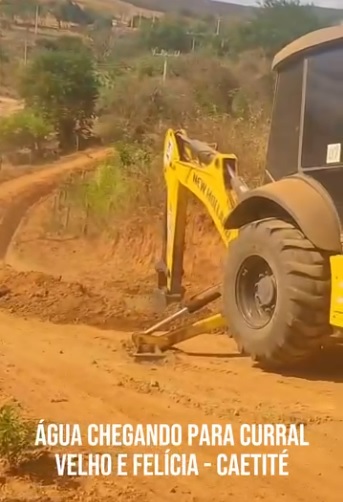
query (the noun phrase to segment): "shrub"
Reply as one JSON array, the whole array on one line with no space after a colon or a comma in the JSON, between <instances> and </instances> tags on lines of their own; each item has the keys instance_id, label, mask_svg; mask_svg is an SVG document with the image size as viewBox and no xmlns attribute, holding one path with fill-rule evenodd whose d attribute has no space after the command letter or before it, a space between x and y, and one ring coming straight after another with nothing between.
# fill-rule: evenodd
<instances>
[{"instance_id":1,"label":"shrub","mask_svg":"<svg viewBox=\"0 0 343 502\"><path fill-rule=\"evenodd\" d=\"M31 451L35 448L34 444L35 436L35 425L31 422L23 419L20 413L20 409L17 405L10 403L12 404L6 404L0 407L0 458L6 461L10 466L14 466L20 462Z\"/></svg>"},{"instance_id":2,"label":"shrub","mask_svg":"<svg viewBox=\"0 0 343 502\"><path fill-rule=\"evenodd\" d=\"M0 118L0 146L5 151L12 151L21 148L29 148L31 152L39 154L40 153L44 142L53 130L50 124L40 115L34 111L28 109L24 109L6 117Z\"/></svg>"}]
</instances>

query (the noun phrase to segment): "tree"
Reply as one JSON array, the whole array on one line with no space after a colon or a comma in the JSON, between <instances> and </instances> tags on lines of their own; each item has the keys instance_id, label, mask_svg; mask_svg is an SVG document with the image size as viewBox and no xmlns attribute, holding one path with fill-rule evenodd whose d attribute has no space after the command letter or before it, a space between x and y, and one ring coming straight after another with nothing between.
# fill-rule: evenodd
<instances>
[{"instance_id":1,"label":"tree","mask_svg":"<svg viewBox=\"0 0 343 502\"><path fill-rule=\"evenodd\" d=\"M239 49L249 49L259 47L263 49L268 56L272 56L283 47L292 41L305 34L323 27L323 23L318 17L312 5L302 5L299 0L263 0L260 4L260 8L256 10L255 16L249 23L239 26L236 31L232 34L233 43Z\"/></svg>"},{"instance_id":2,"label":"tree","mask_svg":"<svg viewBox=\"0 0 343 502\"><path fill-rule=\"evenodd\" d=\"M36 5L40 3L33 0L0 0L0 12L6 17L12 19L16 16L20 17L23 19L31 19L35 16Z\"/></svg>"},{"instance_id":3,"label":"tree","mask_svg":"<svg viewBox=\"0 0 343 502\"><path fill-rule=\"evenodd\" d=\"M149 49L154 49L172 51L189 52L191 48L191 40L188 34L188 25L182 19L166 18L157 21L152 25L142 24L141 33L144 42Z\"/></svg>"},{"instance_id":4,"label":"tree","mask_svg":"<svg viewBox=\"0 0 343 502\"><path fill-rule=\"evenodd\" d=\"M95 30L110 30L112 29L113 17L109 15L98 15L96 16L95 17L95 21L93 25Z\"/></svg>"},{"instance_id":5,"label":"tree","mask_svg":"<svg viewBox=\"0 0 343 502\"><path fill-rule=\"evenodd\" d=\"M0 64L5 63L9 61L9 57L5 49L1 43L0 44ZM0 69L1 71L1 66Z\"/></svg>"},{"instance_id":6,"label":"tree","mask_svg":"<svg viewBox=\"0 0 343 502\"><path fill-rule=\"evenodd\" d=\"M91 34L93 54L97 63L103 63L107 61L112 54L113 49L117 46L117 40L112 31L112 21L111 25L107 25L100 22L94 24ZM112 57L110 62L113 62Z\"/></svg>"},{"instance_id":7,"label":"tree","mask_svg":"<svg viewBox=\"0 0 343 502\"><path fill-rule=\"evenodd\" d=\"M82 38L78 36L68 35L63 35L55 39L45 38L41 38L37 40L36 45L37 48L46 50L55 51L82 52L84 52L91 56L91 50L84 42Z\"/></svg>"},{"instance_id":8,"label":"tree","mask_svg":"<svg viewBox=\"0 0 343 502\"><path fill-rule=\"evenodd\" d=\"M71 0L50 0L49 5L51 14L55 16L59 24L64 21L81 25L88 25L93 23L96 19L96 15L89 9L82 8L78 3Z\"/></svg>"},{"instance_id":9,"label":"tree","mask_svg":"<svg viewBox=\"0 0 343 502\"><path fill-rule=\"evenodd\" d=\"M18 148L29 148L33 154L41 155L42 145L52 131L53 130L49 123L34 111L28 109L24 109L6 117L0 118L0 146L3 151L12 151Z\"/></svg>"},{"instance_id":10,"label":"tree","mask_svg":"<svg viewBox=\"0 0 343 502\"><path fill-rule=\"evenodd\" d=\"M96 75L91 56L86 52L79 52L60 50L54 51L45 51L37 55L27 68L23 76L21 84L21 93L27 105L39 111L42 116L53 124L58 135L60 146L65 151L75 147L76 137L89 135L95 116L95 107L99 89L99 83Z\"/></svg>"}]
</instances>

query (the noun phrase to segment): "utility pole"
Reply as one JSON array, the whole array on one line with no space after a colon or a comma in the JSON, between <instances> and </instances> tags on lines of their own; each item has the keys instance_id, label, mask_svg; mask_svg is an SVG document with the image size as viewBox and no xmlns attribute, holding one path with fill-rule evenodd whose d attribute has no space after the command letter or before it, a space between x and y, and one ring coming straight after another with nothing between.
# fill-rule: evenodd
<instances>
[{"instance_id":1,"label":"utility pole","mask_svg":"<svg viewBox=\"0 0 343 502\"><path fill-rule=\"evenodd\" d=\"M170 52L163 50L162 50L158 52L156 48L153 51L153 56L157 56L165 58L164 59L163 70L162 79L163 83L165 83L167 78L168 70L168 57L177 57L180 55L180 51Z\"/></svg>"},{"instance_id":2,"label":"utility pole","mask_svg":"<svg viewBox=\"0 0 343 502\"><path fill-rule=\"evenodd\" d=\"M195 47L196 37L197 34L193 32L187 32L187 36L188 35L192 37L192 45L191 52L194 52L195 51Z\"/></svg>"},{"instance_id":3,"label":"utility pole","mask_svg":"<svg viewBox=\"0 0 343 502\"><path fill-rule=\"evenodd\" d=\"M28 64L27 63L27 57L28 47L27 34L27 32L25 36L24 49L24 65Z\"/></svg>"},{"instance_id":4,"label":"utility pole","mask_svg":"<svg viewBox=\"0 0 343 502\"><path fill-rule=\"evenodd\" d=\"M220 29L221 19L222 18L218 17L217 22L216 30L216 34L218 37L220 33Z\"/></svg>"},{"instance_id":5,"label":"utility pole","mask_svg":"<svg viewBox=\"0 0 343 502\"><path fill-rule=\"evenodd\" d=\"M188 35L192 37L192 45L191 52L195 52L196 43L196 39L200 37L204 37L207 35L203 33L189 32L187 32L187 36Z\"/></svg>"},{"instance_id":6,"label":"utility pole","mask_svg":"<svg viewBox=\"0 0 343 502\"><path fill-rule=\"evenodd\" d=\"M37 3L36 7L35 16L35 30L34 32L36 37L37 37L38 31L39 12L39 6Z\"/></svg>"}]
</instances>

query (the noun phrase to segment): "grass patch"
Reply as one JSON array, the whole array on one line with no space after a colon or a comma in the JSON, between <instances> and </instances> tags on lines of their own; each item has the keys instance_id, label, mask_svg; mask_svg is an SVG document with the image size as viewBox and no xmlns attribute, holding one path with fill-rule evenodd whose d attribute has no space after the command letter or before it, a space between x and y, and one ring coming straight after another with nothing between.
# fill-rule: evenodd
<instances>
[{"instance_id":1,"label":"grass patch","mask_svg":"<svg viewBox=\"0 0 343 502\"><path fill-rule=\"evenodd\" d=\"M45 230L49 233L78 237L82 235L95 236L105 232L112 234L119 228L119 222L134 208L143 204L147 206L154 205L152 199L152 170L154 165L149 149L124 143L117 144L115 153L105 162L98 165L95 171L78 176L71 177L60 189L55 196L49 220L45 222Z\"/></svg>"},{"instance_id":2,"label":"grass patch","mask_svg":"<svg viewBox=\"0 0 343 502\"><path fill-rule=\"evenodd\" d=\"M11 467L15 467L26 458L28 454L32 452L35 448L35 424L32 422L24 419L21 414L21 410L19 405L12 403L4 404L0 409L0 458L4 461Z\"/></svg>"}]
</instances>

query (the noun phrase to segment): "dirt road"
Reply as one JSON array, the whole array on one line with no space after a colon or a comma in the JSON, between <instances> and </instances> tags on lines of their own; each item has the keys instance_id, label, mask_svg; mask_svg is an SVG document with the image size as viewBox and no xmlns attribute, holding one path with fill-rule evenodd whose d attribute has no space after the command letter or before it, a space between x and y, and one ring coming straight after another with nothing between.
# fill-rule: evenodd
<instances>
[{"instance_id":1,"label":"dirt road","mask_svg":"<svg viewBox=\"0 0 343 502\"><path fill-rule=\"evenodd\" d=\"M315 381L299 378L269 375L251 367L250 360L231 357L234 349L223 336L204 337L185 346L192 354L178 353L164 365L155 367L140 365L132 362L121 344L128 337L118 332L104 332L86 327L59 327L39 322L21 320L3 313L0 317L2 336L0 367L2 392L17 399L36 417L66 423L181 423L231 423L274 422L287 423L295 421L307 423L307 438L312 446L290 450L290 478L218 478L213 471L204 468L198 478L132 478L76 480L71 486L53 476L53 465L37 461L16 478L7 477L2 489L2 500L74 500L74 496L81 500L170 501L177 499L186 502L216 500L222 502L229 500L249 501L254 500L296 502L304 501L337 502L341 500L343 431L341 402L343 397L342 384L330 381ZM210 461L215 462L215 455L226 448L204 448L196 447L191 450L198 454L199 463Z\"/></svg>"},{"instance_id":2,"label":"dirt road","mask_svg":"<svg viewBox=\"0 0 343 502\"><path fill-rule=\"evenodd\" d=\"M23 107L23 103L19 100L0 95L0 116L6 116L18 111L22 109Z\"/></svg>"},{"instance_id":3,"label":"dirt road","mask_svg":"<svg viewBox=\"0 0 343 502\"><path fill-rule=\"evenodd\" d=\"M55 277L52 281L36 272L19 273L6 269L1 276L12 289L9 300L0 303L0 396L2 401L13 397L18 400L32 417L58 422L86 425L90 423L177 423L181 424L232 423L236 432L242 423L303 423L310 446L289 449L289 477L218 477L215 472L215 460L218 452L243 452L243 447L200 447L184 448L184 453L197 453L200 473L198 477L171 478L160 477L58 478L51 457L33 460L15 473L3 472L0 478L0 498L1 502L28 501L54 502L78 500L93 502L122 501L171 501L190 502L229 501L340 502L342 498L343 399L342 368L343 353L336 352L323 358L315 371L309 370L297 375L268 374L253 366L249 359L239 357L230 341L223 335L204 336L184 344L159 365L137 364L131 358L127 350L128 335L124 309L118 316L115 329L105 331L82 325L57 325L40 319L56 319L41 311L51 309L57 314L56 300L60 310L73 296L74 314L89 295L88 306L100 299L84 293L84 287L80 285L79 303L75 303L77 286L73 283L65 285ZM42 193L58 179L60 172L70 169L65 163L49 171L3 184L0 188L0 208L3 216L0 231L5 237L1 252L4 256L15 227L33 199L32 190ZM59 299L49 294L52 283L59 290ZM73 267L77 268L77 257L72 258ZM31 309L24 310L25 298ZM103 306L105 314L108 303L106 299ZM245 448L250 453L256 453L255 449ZM108 449L113 455L119 451ZM209 461L212 467L203 467Z\"/></svg>"}]
</instances>

